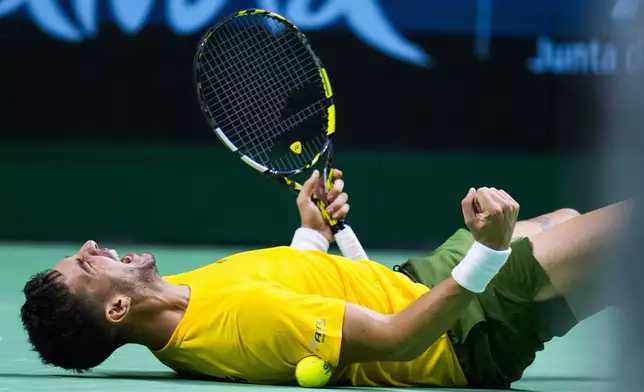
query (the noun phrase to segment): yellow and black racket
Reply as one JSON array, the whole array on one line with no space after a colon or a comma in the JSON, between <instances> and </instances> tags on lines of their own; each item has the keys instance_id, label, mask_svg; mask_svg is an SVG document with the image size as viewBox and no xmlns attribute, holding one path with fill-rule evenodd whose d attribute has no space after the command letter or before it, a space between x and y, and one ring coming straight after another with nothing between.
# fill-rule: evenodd
<instances>
[{"instance_id":1,"label":"yellow and black racket","mask_svg":"<svg viewBox=\"0 0 644 392\"><path fill-rule=\"evenodd\" d=\"M324 174L327 190L332 186L332 137L335 131L335 108L331 86L325 69L311 47L308 39L298 28L282 16L258 8L241 11L222 20L205 32L199 43L194 62L197 96L208 123L226 147L239 155L242 161L257 170L285 184L294 191L300 191L301 185L292 177L312 168L324 156L326 160ZM344 223L333 219L326 213L324 204L319 198L313 198L335 234L344 228Z\"/></svg>"}]
</instances>

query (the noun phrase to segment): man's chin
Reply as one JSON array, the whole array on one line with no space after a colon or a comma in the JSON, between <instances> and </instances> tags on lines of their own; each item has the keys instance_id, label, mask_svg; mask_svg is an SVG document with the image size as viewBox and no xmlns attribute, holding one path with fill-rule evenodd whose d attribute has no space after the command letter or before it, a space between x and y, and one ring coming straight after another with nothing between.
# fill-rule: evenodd
<instances>
[{"instance_id":1,"label":"man's chin","mask_svg":"<svg viewBox=\"0 0 644 392\"><path fill-rule=\"evenodd\" d=\"M136 270L136 275L141 279L147 281L153 281L159 278L160 276L157 269L155 257L151 254L145 253L136 255L138 256L132 259L131 266Z\"/></svg>"},{"instance_id":2,"label":"man's chin","mask_svg":"<svg viewBox=\"0 0 644 392\"><path fill-rule=\"evenodd\" d=\"M136 267L141 270L154 272L153 273L158 276L158 271L156 265L156 261L155 257L151 254L147 253L143 253L142 255L141 253L141 261Z\"/></svg>"},{"instance_id":3,"label":"man's chin","mask_svg":"<svg viewBox=\"0 0 644 392\"><path fill-rule=\"evenodd\" d=\"M139 269L143 269L148 268L155 265L156 261L154 255L147 253L139 253L141 254L130 253L123 259L128 261L125 263L132 267Z\"/></svg>"}]
</instances>

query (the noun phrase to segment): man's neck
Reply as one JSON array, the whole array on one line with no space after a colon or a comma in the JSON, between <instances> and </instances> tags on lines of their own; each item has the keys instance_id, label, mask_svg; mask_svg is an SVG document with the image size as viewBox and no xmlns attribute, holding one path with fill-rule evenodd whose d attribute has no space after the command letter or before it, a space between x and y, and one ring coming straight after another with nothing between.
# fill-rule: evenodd
<instances>
[{"instance_id":1,"label":"man's neck","mask_svg":"<svg viewBox=\"0 0 644 392\"><path fill-rule=\"evenodd\" d=\"M175 285L162 281L153 287L148 288L146 294L139 299L132 309L136 315L128 334L128 342L146 346L151 350L160 350L166 346L184 315L190 299L190 287L182 285Z\"/></svg>"}]
</instances>

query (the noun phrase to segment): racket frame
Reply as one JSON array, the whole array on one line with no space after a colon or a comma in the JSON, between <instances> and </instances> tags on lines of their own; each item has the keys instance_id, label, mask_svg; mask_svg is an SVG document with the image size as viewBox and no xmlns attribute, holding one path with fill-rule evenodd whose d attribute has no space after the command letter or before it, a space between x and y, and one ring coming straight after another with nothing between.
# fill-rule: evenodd
<instances>
[{"instance_id":1,"label":"racket frame","mask_svg":"<svg viewBox=\"0 0 644 392\"><path fill-rule=\"evenodd\" d=\"M282 16L272 12L260 9L246 9L230 15L222 19L203 33L200 39L193 61L193 78L200 107L210 127L225 146L232 152L236 153L243 162L266 176L283 184L293 191L297 193L302 189L302 185L290 177L309 171L318 163L321 157L326 157L326 164L322 174L325 182L325 187L328 192L332 188L334 170L332 166L333 144L333 135L335 131L335 103L329 79L320 59L314 52L306 35L294 24ZM327 111L329 119L324 142L320 150L309 163L300 168L286 171L272 169L254 160L250 157L240 152L238 148L233 144L216 122L206 104L199 75L201 68L201 63L200 59L204 52L205 46L215 30L235 18L247 15L256 15L258 14L277 19L297 35L313 59L319 73L325 91L325 95L328 102ZM334 235L345 228L344 219L337 220L331 217L326 210L326 204L317 195L313 195L312 199L331 228Z\"/></svg>"}]
</instances>

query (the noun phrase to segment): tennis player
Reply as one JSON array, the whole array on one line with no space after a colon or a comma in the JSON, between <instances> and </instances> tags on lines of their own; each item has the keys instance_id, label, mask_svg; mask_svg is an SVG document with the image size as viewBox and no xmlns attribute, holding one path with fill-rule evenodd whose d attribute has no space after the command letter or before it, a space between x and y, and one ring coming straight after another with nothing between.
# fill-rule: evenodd
<instances>
[{"instance_id":1,"label":"tennis player","mask_svg":"<svg viewBox=\"0 0 644 392\"><path fill-rule=\"evenodd\" d=\"M616 204L581 216L573 210L561 210L528 222L517 222L519 204L504 191L491 188L470 189L461 204L467 230L460 230L428 256L409 260L394 271L372 261L347 258L326 254L333 237L310 197L319 184L317 171L305 184L297 202L303 225L296 231L291 245L235 254L198 269L173 276L159 277L151 254L130 254L120 259L115 252L101 248L90 240L76 254L63 259L52 269L35 275L25 286L26 301L20 314L31 343L45 363L81 372L99 365L123 344L145 345L161 362L182 375L261 384L294 384L294 366L304 357L315 354L334 366L333 384L369 386L424 386L505 388L518 379L551 337L562 336L580 320L601 309L600 304L576 315L565 298L583 282L590 282L591 265L601 246L616 232L626 205ZM340 171L328 196L330 213L339 219L350 211Z\"/></svg>"}]
</instances>

